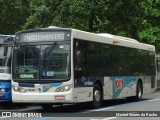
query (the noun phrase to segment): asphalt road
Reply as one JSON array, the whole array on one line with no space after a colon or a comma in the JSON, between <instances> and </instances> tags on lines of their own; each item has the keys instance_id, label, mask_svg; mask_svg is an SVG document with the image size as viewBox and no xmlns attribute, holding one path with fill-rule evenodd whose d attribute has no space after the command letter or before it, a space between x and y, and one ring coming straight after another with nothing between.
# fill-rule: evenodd
<instances>
[{"instance_id":1,"label":"asphalt road","mask_svg":"<svg viewBox=\"0 0 160 120\"><path fill-rule=\"evenodd\" d=\"M10 119L14 120L18 119L35 120L82 120L126 120L130 119L132 120L137 119L142 120L146 119L151 120L149 119L155 120L159 120L160 118L160 91L157 91L153 93L148 95L144 95L142 100L140 101L127 101L126 99L122 99L110 100L105 101L102 107L97 109L92 109L89 105L89 103L72 105L56 106L55 106L51 109L43 110L39 105L33 104L15 104L8 102L0 102L0 113L1 118L5 118L5 120ZM8 118L9 114L13 118ZM30 118L27 117L31 116L30 117Z\"/></svg>"}]
</instances>

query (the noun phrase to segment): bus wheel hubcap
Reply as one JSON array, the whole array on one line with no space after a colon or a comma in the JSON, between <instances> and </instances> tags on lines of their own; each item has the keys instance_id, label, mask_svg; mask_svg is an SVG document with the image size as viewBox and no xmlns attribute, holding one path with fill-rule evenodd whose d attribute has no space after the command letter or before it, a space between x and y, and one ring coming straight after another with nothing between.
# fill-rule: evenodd
<instances>
[{"instance_id":1,"label":"bus wheel hubcap","mask_svg":"<svg viewBox=\"0 0 160 120\"><path fill-rule=\"evenodd\" d=\"M100 93L97 89L94 94L95 100L97 102L101 101L100 100Z\"/></svg>"},{"instance_id":2,"label":"bus wheel hubcap","mask_svg":"<svg viewBox=\"0 0 160 120\"><path fill-rule=\"evenodd\" d=\"M140 98L142 94L141 89L142 88L139 88L138 97Z\"/></svg>"}]
</instances>

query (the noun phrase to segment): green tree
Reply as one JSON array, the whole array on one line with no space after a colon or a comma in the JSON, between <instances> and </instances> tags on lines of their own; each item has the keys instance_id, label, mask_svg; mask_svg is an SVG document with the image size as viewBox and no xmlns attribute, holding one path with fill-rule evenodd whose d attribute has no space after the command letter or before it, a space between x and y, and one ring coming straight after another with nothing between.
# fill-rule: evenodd
<instances>
[{"instance_id":1,"label":"green tree","mask_svg":"<svg viewBox=\"0 0 160 120\"><path fill-rule=\"evenodd\" d=\"M58 14L60 14L59 12L61 9L61 4L62 4L64 0L59 1L55 0L38 0L40 1L35 0L31 0L29 4L30 4L30 16L28 16L27 21L23 26L23 29L34 28L47 27L52 24L52 22L57 16L61 16Z\"/></svg>"},{"instance_id":2,"label":"green tree","mask_svg":"<svg viewBox=\"0 0 160 120\"><path fill-rule=\"evenodd\" d=\"M75 28L92 32L104 32L126 36L138 39L138 30L142 28L142 24L141 24L146 13L145 12L143 7L142 6L142 2L143 4L144 0L141 1L137 0L129 0L131 1L125 0L77 0L64 0L60 1L54 0L43 0L35 1L37 0L32 0L30 3L30 8L31 13L25 25L24 24L24 29L29 28L42 27L46 27L50 25L52 25L62 27L71 27Z\"/></svg>"},{"instance_id":3,"label":"green tree","mask_svg":"<svg viewBox=\"0 0 160 120\"><path fill-rule=\"evenodd\" d=\"M144 3L144 7L147 12L147 14L145 18L144 18L142 23L143 27L144 28L140 31L139 32L139 37L141 40L143 42L155 45L156 47L157 52L159 53L160 51L160 27L159 22L160 24L160 0L148 0L148 1Z\"/></svg>"},{"instance_id":4,"label":"green tree","mask_svg":"<svg viewBox=\"0 0 160 120\"><path fill-rule=\"evenodd\" d=\"M26 17L24 14L24 12L22 8L23 8L21 0L5 0L1 0L0 3L0 9L1 7L0 12L1 16L0 23L0 34L13 34L17 31L20 30L22 25L24 24ZM22 0L22 1L26 1L24 0Z\"/></svg>"},{"instance_id":5,"label":"green tree","mask_svg":"<svg viewBox=\"0 0 160 120\"><path fill-rule=\"evenodd\" d=\"M160 52L160 24L159 26L160 20L160 0L100 0L63 0L59 1L55 0L38 0L40 1L34 0L0 0L0 4L1 8L0 13L1 13L0 28L0 34L13 34L17 31L24 29L36 28L47 27L51 25L61 27L65 27L72 28L98 33L108 33L123 36L130 37L142 42L152 44L156 46L158 52Z\"/></svg>"}]
</instances>

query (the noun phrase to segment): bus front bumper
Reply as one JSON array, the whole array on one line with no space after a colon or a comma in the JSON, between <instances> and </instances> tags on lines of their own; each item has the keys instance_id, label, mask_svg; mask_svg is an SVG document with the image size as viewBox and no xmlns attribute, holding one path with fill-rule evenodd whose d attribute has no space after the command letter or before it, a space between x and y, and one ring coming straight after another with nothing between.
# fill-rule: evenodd
<instances>
[{"instance_id":1,"label":"bus front bumper","mask_svg":"<svg viewBox=\"0 0 160 120\"><path fill-rule=\"evenodd\" d=\"M16 92L12 92L12 101L15 103L74 103L73 97L71 93L72 92L66 92L50 93L24 93Z\"/></svg>"}]
</instances>

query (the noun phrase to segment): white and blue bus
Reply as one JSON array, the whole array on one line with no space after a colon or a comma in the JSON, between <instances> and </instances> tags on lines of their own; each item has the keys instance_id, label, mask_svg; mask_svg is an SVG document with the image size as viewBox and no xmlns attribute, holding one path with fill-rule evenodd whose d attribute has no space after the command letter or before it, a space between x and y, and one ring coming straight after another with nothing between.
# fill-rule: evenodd
<instances>
[{"instance_id":1,"label":"white and blue bus","mask_svg":"<svg viewBox=\"0 0 160 120\"><path fill-rule=\"evenodd\" d=\"M15 41L13 49L12 74L12 100L16 103L39 103L44 108L52 107L52 105L57 104L91 102L94 108L100 107L103 100L121 98L132 98L137 100L141 99L143 94L152 93L156 88L156 73L155 50L155 46L141 43L133 39L107 34L96 34L69 28L41 28L39 29L34 29L17 32L15 37Z\"/></svg>"},{"instance_id":2,"label":"white and blue bus","mask_svg":"<svg viewBox=\"0 0 160 120\"><path fill-rule=\"evenodd\" d=\"M15 35L0 35L0 101L11 101L11 52L13 44L14 36Z\"/></svg>"}]
</instances>

